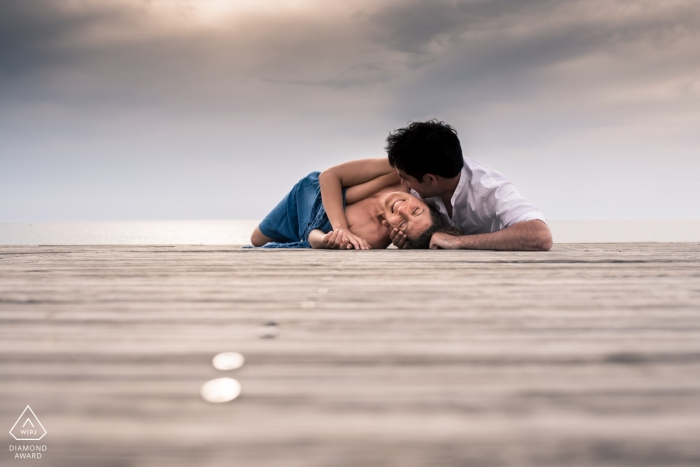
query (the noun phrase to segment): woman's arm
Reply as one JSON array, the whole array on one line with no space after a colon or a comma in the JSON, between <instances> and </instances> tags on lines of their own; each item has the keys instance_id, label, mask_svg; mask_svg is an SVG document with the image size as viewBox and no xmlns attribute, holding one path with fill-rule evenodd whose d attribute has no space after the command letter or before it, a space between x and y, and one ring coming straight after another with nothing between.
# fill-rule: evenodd
<instances>
[{"instance_id":1,"label":"woman's arm","mask_svg":"<svg viewBox=\"0 0 700 467\"><path fill-rule=\"evenodd\" d=\"M359 186L355 189L349 189L346 195L346 203L351 204L367 197L385 187L400 183L400 179L395 169L390 166L386 158L379 159L368 159L352 161L332 167L322 172L319 177L323 205L334 230L340 229L347 230L347 222L343 207L342 188Z\"/></svg>"}]
</instances>

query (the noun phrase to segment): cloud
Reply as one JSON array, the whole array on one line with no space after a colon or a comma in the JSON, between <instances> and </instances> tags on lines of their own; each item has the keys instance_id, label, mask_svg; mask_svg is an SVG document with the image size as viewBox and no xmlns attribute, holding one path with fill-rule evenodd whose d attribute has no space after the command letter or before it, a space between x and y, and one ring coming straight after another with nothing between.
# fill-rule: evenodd
<instances>
[{"instance_id":1,"label":"cloud","mask_svg":"<svg viewBox=\"0 0 700 467\"><path fill-rule=\"evenodd\" d=\"M380 156L384 134L409 120L437 116L454 123L465 137L465 146L494 163L526 172L529 168L519 162L519 150L545 165L553 165L572 145L591 144L625 161L641 147L647 159L662 151L687 171L695 166L687 160L687 153L700 145L695 133L700 121L700 57L696 51L700 28L700 11L693 0L614 2L598 0L553 1L547 0L405 1L401 0L329 2L317 0L287 0L224 2L216 0L34 0L30 2L2 2L0 14L0 137L11 151L0 154L1 162L22 172L41 158L48 185L62 183L50 176L50 164L78 164L75 154L90 155L119 168L118 158L156 174L159 160L180 160L185 168L196 160L216 169L229 153L250 175L264 167L241 156L253 152L266 155L259 158L289 167L292 153L308 159L302 164L329 164L343 157ZM562 212L565 204L550 203Z\"/></svg>"},{"instance_id":2,"label":"cloud","mask_svg":"<svg viewBox=\"0 0 700 467\"><path fill-rule=\"evenodd\" d=\"M412 2L351 2L344 8L332 8L321 2L309 2L309 6L281 14L255 10L223 16L216 25L199 22L192 2L10 2L4 5L0 55L3 62L2 87L33 85L74 99L99 97L151 102L155 99L167 100L175 96L191 105L234 101L249 111L246 101L257 93L273 92L276 104L284 104L284 92L274 93L280 85L306 88L303 92L312 94L324 87L360 95L375 85L392 100L423 106L430 102L454 102L454 91L487 101L495 94L512 91L525 93L558 86L597 93L601 86L624 79L639 85L650 78L659 81L658 65L674 78L683 73L694 75L700 65L693 50L700 15L690 2L651 2L615 3L588 0L575 2L528 1ZM579 81L581 75L593 78L592 86ZM695 92L694 84L688 83L688 92ZM291 94L289 105L299 104ZM437 92L417 92L438 88Z\"/></svg>"}]
</instances>

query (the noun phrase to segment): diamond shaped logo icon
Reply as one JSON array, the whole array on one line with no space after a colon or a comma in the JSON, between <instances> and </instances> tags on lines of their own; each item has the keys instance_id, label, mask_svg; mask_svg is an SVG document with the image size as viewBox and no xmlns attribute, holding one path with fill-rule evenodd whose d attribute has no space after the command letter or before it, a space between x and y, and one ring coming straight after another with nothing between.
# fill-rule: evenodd
<instances>
[{"instance_id":1,"label":"diamond shaped logo icon","mask_svg":"<svg viewBox=\"0 0 700 467\"><path fill-rule=\"evenodd\" d=\"M10 434L17 440L41 440L47 433L45 429L30 407L31 406L27 406L22 413L10 431Z\"/></svg>"}]
</instances>

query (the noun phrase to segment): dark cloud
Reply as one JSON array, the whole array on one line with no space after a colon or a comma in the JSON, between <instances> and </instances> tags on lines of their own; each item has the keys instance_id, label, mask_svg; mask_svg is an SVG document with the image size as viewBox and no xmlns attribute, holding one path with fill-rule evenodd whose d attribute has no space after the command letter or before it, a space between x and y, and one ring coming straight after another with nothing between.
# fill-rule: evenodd
<instances>
[{"instance_id":1,"label":"dark cloud","mask_svg":"<svg viewBox=\"0 0 700 467\"><path fill-rule=\"evenodd\" d=\"M468 32L479 33L503 26L503 20L510 21L524 17L523 13L542 14L555 3L548 0L527 0L515 2L507 0L495 0L491 1L479 0L477 1L436 1L427 3L415 1L389 4L373 13L369 18L374 27L373 33L378 41L391 48L420 56L435 53L430 45L455 46L463 45L464 41L460 36Z\"/></svg>"},{"instance_id":2,"label":"dark cloud","mask_svg":"<svg viewBox=\"0 0 700 467\"><path fill-rule=\"evenodd\" d=\"M48 0L33 0L26 2L1 2L0 7L0 61L3 65L0 69L0 77L4 86L10 84L12 79L29 77L35 74L41 74L53 69L71 66L80 58L83 44L67 43L71 36L94 25L109 21L119 23L123 27L128 27L123 9L111 7L107 4L89 9L68 9L61 7L61 3Z\"/></svg>"},{"instance_id":3,"label":"dark cloud","mask_svg":"<svg viewBox=\"0 0 700 467\"><path fill-rule=\"evenodd\" d=\"M265 89L265 83L343 89L383 83L402 100L401 89L415 95L416 88L467 84L483 85L494 82L522 87L522 80L543 80L543 69L598 53L617 58L619 68L630 67L652 55L659 60L680 49L686 59L675 66L698 67L698 57L682 41L695 37L700 18L691 2L662 4L636 2L635 6L608 6L607 2L500 1L456 2L394 2L359 5L354 14L290 14L283 17L250 12L246 21L234 20L231 27L196 27L177 24L177 18L162 19L148 4L96 2L66 9L55 2L6 2L2 6L0 29L3 88L35 78L46 91L48 84L73 99L83 94L92 99L97 94L140 100L167 99L175 95L184 100L220 103L222 99L239 100Z\"/></svg>"}]
</instances>

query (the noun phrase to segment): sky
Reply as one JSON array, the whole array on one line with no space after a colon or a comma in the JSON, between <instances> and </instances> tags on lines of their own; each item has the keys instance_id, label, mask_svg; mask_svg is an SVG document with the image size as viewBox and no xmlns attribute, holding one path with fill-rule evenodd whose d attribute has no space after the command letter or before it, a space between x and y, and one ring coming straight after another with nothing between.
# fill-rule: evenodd
<instances>
[{"instance_id":1,"label":"sky","mask_svg":"<svg viewBox=\"0 0 700 467\"><path fill-rule=\"evenodd\" d=\"M383 157L386 135L412 121L439 118L457 128L465 155L501 171L551 219L700 218L700 7L696 0L606 1L491 0L487 1L305 0L61 0L26 0L0 2L0 221L182 220L187 219L260 219L306 174L351 159Z\"/></svg>"}]
</instances>

